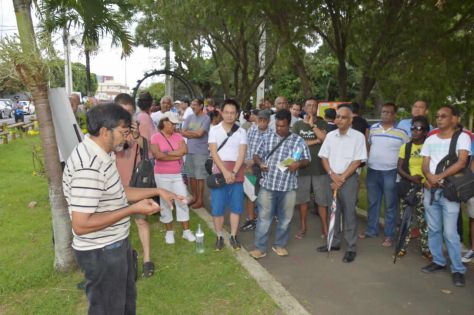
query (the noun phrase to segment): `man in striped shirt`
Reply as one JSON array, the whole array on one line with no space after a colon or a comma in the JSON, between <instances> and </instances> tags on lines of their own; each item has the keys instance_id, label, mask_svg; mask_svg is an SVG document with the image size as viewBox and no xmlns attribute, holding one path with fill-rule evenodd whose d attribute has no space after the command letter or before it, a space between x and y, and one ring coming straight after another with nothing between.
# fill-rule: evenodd
<instances>
[{"instance_id":1,"label":"man in striped shirt","mask_svg":"<svg viewBox=\"0 0 474 315\"><path fill-rule=\"evenodd\" d=\"M385 210L384 221L384 239L382 246L387 247L391 247L395 236L397 211L398 207L398 199L396 186L398 157L401 146L409 140L407 133L402 129L396 127L395 123L396 119L397 106L393 103L386 103L382 106L381 115L381 122L373 125L370 129L369 136L369 142L370 148L368 161L367 182L367 189L369 205L368 212L368 224L366 232L360 235L361 238L374 237L378 235L379 231L379 220L382 201L382 196L384 199Z\"/></svg>"},{"instance_id":2,"label":"man in striped shirt","mask_svg":"<svg viewBox=\"0 0 474 315\"><path fill-rule=\"evenodd\" d=\"M85 273L86 281L86 292L89 302L89 314L135 314L135 306L136 294L131 246L128 239L131 215L138 214L150 215L159 211L159 205L149 198L158 195L169 203L177 196L159 188L123 188L116 166L114 152L121 150L130 134L131 115L118 104L108 104L93 107L87 114L87 125L88 133L83 142L76 147L66 163L63 178L63 188L69 210L74 235L72 244L79 265ZM128 205L128 201L137 203Z\"/></svg>"}]
</instances>

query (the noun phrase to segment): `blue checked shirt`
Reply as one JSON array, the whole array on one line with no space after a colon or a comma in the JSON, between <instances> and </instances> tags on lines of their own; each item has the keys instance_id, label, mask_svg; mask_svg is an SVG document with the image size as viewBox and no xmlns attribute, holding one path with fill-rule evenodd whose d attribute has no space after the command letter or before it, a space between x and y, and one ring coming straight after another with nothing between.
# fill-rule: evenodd
<instances>
[{"instance_id":1,"label":"blue checked shirt","mask_svg":"<svg viewBox=\"0 0 474 315\"><path fill-rule=\"evenodd\" d=\"M277 164L291 156L299 148L303 148L301 159L311 160L309 150L304 140L298 135L292 133L268 159L265 158L279 142L283 139L274 132L272 131L265 135L257 149L256 153L268 167L268 172L262 172L262 178L260 181L261 187L268 190L277 191L289 191L297 189L297 172L290 172L288 169L283 172L278 169Z\"/></svg>"},{"instance_id":2,"label":"blue checked shirt","mask_svg":"<svg viewBox=\"0 0 474 315\"><path fill-rule=\"evenodd\" d=\"M253 155L256 154L257 149L262 140L264 135L268 134L270 132L270 128L268 126L266 131L261 132L256 124L255 124L251 126L247 132L247 139L248 147L246 157L245 161L246 160L251 160L253 159Z\"/></svg>"}]
</instances>

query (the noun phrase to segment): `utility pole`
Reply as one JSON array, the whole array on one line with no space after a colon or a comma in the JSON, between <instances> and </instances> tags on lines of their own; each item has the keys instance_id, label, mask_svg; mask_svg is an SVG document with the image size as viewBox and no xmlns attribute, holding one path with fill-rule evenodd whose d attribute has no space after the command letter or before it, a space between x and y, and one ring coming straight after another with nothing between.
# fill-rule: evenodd
<instances>
[{"instance_id":1,"label":"utility pole","mask_svg":"<svg viewBox=\"0 0 474 315\"><path fill-rule=\"evenodd\" d=\"M165 81L165 95L171 96L174 100L173 89L173 84L171 76L167 75L166 74ZM168 41L165 46L166 57L165 58L165 70L167 70L169 71L171 67L170 66L171 62L170 61L170 45Z\"/></svg>"},{"instance_id":2,"label":"utility pole","mask_svg":"<svg viewBox=\"0 0 474 315\"><path fill-rule=\"evenodd\" d=\"M266 42L266 32L264 29L260 40L259 49L260 71L259 75L262 76L264 75L265 64ZM258 104L265 96L265 80L264 78L258 86L257 89L256 105L258 106ZM260 28L264 28L263 24Z\"/></svg>"},{"instance_id":3,"label":"utility pole","mask_svg":"<svg viewBox=\"0 0 474 315\"><path fill-rule=\"evenodd\" d=\"M71 59L70 55L71 51L70 38L68 30L65 26L63 32L64 55L65 82L65 86L66 92L68 96L72 94L73 88L73 83L72 72Z\"/></svg>"}]
</instances>

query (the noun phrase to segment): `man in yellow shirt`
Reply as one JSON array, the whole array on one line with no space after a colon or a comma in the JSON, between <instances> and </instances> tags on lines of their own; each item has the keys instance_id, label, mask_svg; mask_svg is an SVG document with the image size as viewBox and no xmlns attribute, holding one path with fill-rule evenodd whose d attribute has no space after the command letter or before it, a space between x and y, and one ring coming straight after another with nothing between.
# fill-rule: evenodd
<instances>
[{"instance_id":1,"label":"man in yellow shirt","mask_svg":"<svg viewBox=\"0 0 474 315\"><path fill-rule=\"evenodd\" d=\"M425 178L422 169L422 165L423 157L420 155L421 149L429 131L430 127L429 123L426 117L422 116L417 116L412 119L411 131L412 137L410 142L401 146L398 163L398 172L404 182L408 181L407 185L411 184L411 188L406 195L413 193L413 190L416 190L416 204L413 210L415 220L413 222L409 232L406 237L405 242L397 256L401 257L405 256L410 239L413 226L417 223L420 233L420 247L422 255L428 259L432 258L428 246L428 241L427 226L425 218L423 202L423 191L422 186L425 185ZM407 202L403 196L400 200L400 204L401 218L408 205ZM410 150L408 161L406 159L406 152L407 146Z\"/></svg>"}]
</instances>

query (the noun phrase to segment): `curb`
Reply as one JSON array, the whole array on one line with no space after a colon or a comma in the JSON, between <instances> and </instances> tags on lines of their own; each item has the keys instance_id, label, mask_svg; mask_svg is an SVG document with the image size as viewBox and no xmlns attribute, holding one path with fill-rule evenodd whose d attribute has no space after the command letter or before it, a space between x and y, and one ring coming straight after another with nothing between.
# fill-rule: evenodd
<instances>
[{"instance_id":1,"label":"curb","mask_svg":"<svg viewBox=\"0 0 474 315\"><path fill-rule=\"evenodd\" d=\"M299 302L299 301L288 292L267 270L254 259L250 257L246 249L242 247L238 252L233 251L233 255L257 282L262 289L267 293L285 314L304 315L310 314ZM201 219L205 221L210 229L215 232L211 215L203 208L192 209ZM224 232L225 246L231 250L233 250L228 242L229 234L225 229Z\"/></svg>"}]
</instances>

